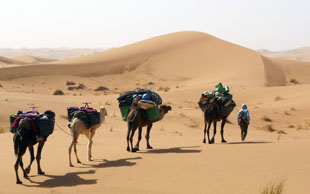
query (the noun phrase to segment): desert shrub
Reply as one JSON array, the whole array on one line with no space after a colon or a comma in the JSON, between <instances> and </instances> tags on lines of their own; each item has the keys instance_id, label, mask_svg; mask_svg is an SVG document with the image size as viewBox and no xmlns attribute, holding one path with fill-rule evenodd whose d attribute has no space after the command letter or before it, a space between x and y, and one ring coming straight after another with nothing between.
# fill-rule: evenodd
<instances>
[{"instance_id":1,"label":"desert shrub","mask_svg":"<svg viewBox=\"0 0 310 194\"><path fill-rule=\"evenodd\" d=\"M265 125L264 127L258 128L258 129L270 132L275 132L276 131L273 127L272 125Z\"/></svg>"},{"instance_id":2,"label":"desert shrub","mask_svg":"<svg viewBox=\"0 0 310 194\"><path fill-rule=\"evenodd\" d=\"M283 99L279 96L276 96L274 100L277 101L281 100Z\"/></svg>"},{"instance_id":3,"label":"desert shrub","mask_svg":"<svg viewBox=\"0 0 310 194\"><path fill-rule=\"evenodd\" d=\"M287 134L285 131L281 130L280 130L276 133L279 134Z\"/></svg>"},{"instance_id":4,"label":"desert shrub","mask_svg":"<svg viewBox=\"0 0 310 194\"><path fill-rule=\"evenodd\" d=\"M267 185L260 193L261 194L282 194L284 191L284 180L283 180L278 183L274 183L274 182Z\"/></svg>"},{"instance_id":5,"label":"desert shrub","mask_svg":"<svg viewBox=\"0 0 310 194\"><path fill-rule=\"evenodd\" d=\"M105 91L109 90L109 88L102 86L97 87L94 91Z\"/></svg>"},{"instance_id":6,"label":"desert shrub","mask_svg":"<svg viewBox=\"0 0 310 194\"><path fill-rule=\"evenodd\" d=\"M58 89L54 91L53 95L64 95L64 92L61 90Z\"/></svg>"},{"instance_id":7,"label":"desert shrub","mask_svg":"<svg viewBox=\"0 0 310 194\"><path fill-rule=\"evenodd\" d=\"M295 85L300 83L295 79L297 78L290 78L289 80L289 84L290 83Z\"/></svg>"},{"instance_id":8,"label":"desert shrub","mask_svg":"<svg viewBox=\"0 0 310 194\"><path fill-rule=\"evenodd\" d=\"M79 83L79 86L78 84L77 89L84 89L85 87L85 85L81 83Z\"/></svg>"},{"instance_id":9,"label":"desert shrub","mask_svg":"<svg viewBox=\"0 0 310 194\"><path fill-rule=\"evenodd\" d=\"M154 85L156 83L150 82L146 83L149 85Z\"/></svg>"},{"instance_id":10,"label":"desert shrub","mask_svg":"<svg viewBox=\"0 0 310 194\"><path fill-rule=\"evenodd\" d=\"M263 121L269 122L272 122L272 119L265 115L261 118Z\"/></svg>"},{"instance_id":11,"label":"desert shrub","mask_svg":"<svg viewBox=\"0 0 310 194\"><path fill-rule=\"evenodd\" d=\"M72 85L76 85L77 84L73 81L67 81L66 84L68 86Z\"/></svg>"},{"instance_id":12,"label":"desert shrub","mask_svg":"<svg viewBox=\"0 0 310 194\"><path fill-rule=\"evenodd\" d=\"M171 89L168 87L159 87L158 91L162 91L167 92Z\"/></svg>"}]
</instances>

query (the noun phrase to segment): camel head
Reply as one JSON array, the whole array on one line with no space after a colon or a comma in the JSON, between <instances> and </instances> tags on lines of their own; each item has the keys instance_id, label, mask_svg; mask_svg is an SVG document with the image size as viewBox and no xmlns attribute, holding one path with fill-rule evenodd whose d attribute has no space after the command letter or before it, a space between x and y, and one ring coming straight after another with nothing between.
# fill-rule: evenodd
<instances>
[{"instance_id":1,"label":"camel head","mask_svg":"<svg viewBox=\"0 0 310 194\"><path fill-rule=\"evenodd\" d=\"M160 111L161 109L165 114L169 112L171 110L172 110L171 106L163 105L161 105L160 107Z\"/></svg>"},{"instance_id":2,"label":"camel head","mask_svg":"<svg viewBox=\"0 0 310 194\"><path fill-rule=\"evenodd\" d=\"M102 106L99 108L101 114L104 114L102 115L107 116L108 115L107 112L106 108Z\"/></svg>"},{"instance_id":3,"label":"camel head","mask_svg":"<svg viewBox=\"0 0 310 194\"><path fill-rule=\"evenodd\" d=\"M52 111L50 110L48 110L43 113L49 115L53 118L55 118L56 114Z\"/></svg>"}]
</instances>

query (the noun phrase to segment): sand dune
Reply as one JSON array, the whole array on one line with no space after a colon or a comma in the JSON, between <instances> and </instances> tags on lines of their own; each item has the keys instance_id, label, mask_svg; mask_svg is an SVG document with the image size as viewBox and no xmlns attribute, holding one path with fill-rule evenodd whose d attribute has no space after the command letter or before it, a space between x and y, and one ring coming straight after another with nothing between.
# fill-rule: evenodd
<instances>
[{"instance_id":1,"label":"sand dune","mask_svg":"<svg viewBox=\"0 0 310 194\"><path fill-rule=\"evenodd\" d=\"M49 62L56 61L52 59L47 59L38 57L30 56L18 56L13 58L15 59L13 60L21 61L25 63L32 64L36 64Z\"/></svg>"},{"instance_id":2,"label":"sand dune","mask_svg":"<svg viewBox=\"0 0 310 194\"><path fill-rule=\"evenodd\" d=\"M258 52L265 56L273 58L280 58L292 60L303 61L310 61L310 47L302 47L297 49L282 51L271 51L263 49L258 50Z\"/></svg>"},{"instance_id":3,"label":"sand dune","mask_svg":"<svg viewBox=\"0 0 310 194\"><path fill-rule=\"evenodd\" d=\"M265 57L254 51L222 40L204 33L196 32L180 32L152 38L126 46L88 56L27 66L0 68L0 132L0 146L3 150L0 159L4 162L0 167L2 184L7 186L0 188L0 193L103 193L163 193L176 194L199 193L258 193L267 185L274 181L285 179L285 192L290 193L307 193L310 189L308 182L310 173L309 141L310 118L310 102L308 97L310 93L310 63ZM48 139L43 152L42 167L46 172L46 176L37 176L35 163L33 165L30 180L21 179L25 185L16 185L13 167L14 160L12 134L6 133L9 129L9 115L19 110L26 110L35 104L40 112L50 109L56 112L56 130ZM125 91L142 87L147 87L157 91L172 109L162 121L154 124L151 134L151 143L154 150L146 150L144 138L141 143L141 151L137 153L127 153L125 140L127 125L122 121L116 98ZM78 153L83 164L78 164L73 168L68 167L68 147L72 138L61 130L68 132L66 116L66 106L78 106L85 101L91 101L93 107L105 106L109 116L96 133L94 139L93 154L95 161L86 163L86 137L79 137ZM215 145L202 144L204 123L201 111L196 104L203 91L214 89L214 85L219 82L229 86L237 106L228 118L231 124L226 124L224 134L228 144L220 144L219 124ZM240 130L237 124L237 113L242 103L248 104L251 120L248 136L245 142L240 142ZM69 90L66 81L85 84L85 88L80 90ZM66 95L60 96L51 95L55 89L62 89ZM99 86L108 87L107 91L93 91ZM23 163L28 163L29 157L27 152Z\"/></svg>"},{"instance_id":4,"label":"sand dune","mask_svg":"<svg viewBox=\"0 0 310 194\"><path fill-rule=\"evenodd\" d=\"M24 62L17 60L15 60L13 59L0 56L0 65L16 65L25 64Z\"/></svg>"}]
</instances>

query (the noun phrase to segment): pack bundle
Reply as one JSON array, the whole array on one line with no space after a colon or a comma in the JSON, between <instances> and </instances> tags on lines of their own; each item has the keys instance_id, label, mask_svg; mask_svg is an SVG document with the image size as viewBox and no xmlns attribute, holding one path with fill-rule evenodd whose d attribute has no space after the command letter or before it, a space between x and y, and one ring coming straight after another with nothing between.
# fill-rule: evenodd
<instances>
[{"instance_id":1,"label":"pack bundle","mask_svg":"<svg viewBox=\"0 0 310 194\"><path fill-rule=\"evenodd\" d=\"M75 118L77 118L83 121L87 129L88 128L89 128L100 123L100 111L99 113L96 109L88 107L68 107L67 110L68 121L70 122Z\"/></svg>"},{"instance_id":2,"label":"pack bundle","mask_svg":"<svg viewBox=\"0 0 310 194\"><path fill-rule=\"evenodd\" d=\"M36 110L32 110L30 111L25 112L21 111L18 111L16 114L12 114L10 117L10 132L15 133L16 133L19 127L20 126L13 127L13 124L15 120L19 121L22 119L27 118L33 120L41 136L47 136L53 133L55 122L55 118L52 117L48 114L44 114L46 113L41 114L37 111Z\"/></svg>"},{"instance_id":3,"label":"pack bundle","mask_svg":"<svg viewBox=\"0 0 310 194\"><path fill-rule=\"evenodd\" d=\"M138 107L144 110L149 120L153 121L159 118L159 110L158 106L162 104L162 100L160 96L155 92L151 90L145 89L137 89L139 90L135 90L127 92L119 96L117 99L119 102L119 106L122 116L123 120L126 121L130 110L130 108L135 98L138 102Z\"/></svg>"},{"instance_id":4,"label":"pack bundle","mask_svg":"<svg viewBox=\"0 0 310 194\"><path fill-rule=\"evenodd\" d=\"M222 83L218 83L215 87L216 89L202 93L201 97L198 103L202 111L208 111L208 110L210 103L214 102L214 101L219 105L220 113L223 116L228 116L233 110L236 105L234 101L233 102L233 97L229 92L229 87L227 86L223 87Z\"/></svg>"}]
</instances>

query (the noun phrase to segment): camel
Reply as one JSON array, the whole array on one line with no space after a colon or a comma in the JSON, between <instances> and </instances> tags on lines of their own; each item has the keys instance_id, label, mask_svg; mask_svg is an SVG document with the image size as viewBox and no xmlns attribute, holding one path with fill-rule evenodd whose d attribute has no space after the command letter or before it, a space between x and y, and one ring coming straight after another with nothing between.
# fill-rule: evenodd
<instances>
[{"instance_id":1,"label":"camel","mask_svg":"<svg viewBox=\"0 0 310 194\"><path fill-rule=\"evenodd\" d=\"M132 107L127 119L128 126L127 141L127 151L131 151L134 152L139 151L139 144L142 138L142 128L146 126L147 126L147 132L145 137L147 142L147 149L152 149L152 147L149 142L150 137L150 133L153 123L162 120L164 116L168 113L168 111L172 110L171 106L161 105L159 109L160 113L160 117L156 120L155 121L151 121L146 118L144 118L142 114L141 109L136 107ZM137 143L133 149L133 140L134 134L137 128L139 128L139 134ZM132 117L135 113L136 115L135 117L132 121ZM130 142L131 149L130 150L129 143Z\"/></svg>"},{"instance_id":2,"label":"camel","mask_svg":"<svg viewBox=\"0 0 310 194\"><path fill-rule=\"evenodd\" d=\"M99 128L104 121L107 114L107 112L105 108L104 107L100 107L100 123L96 125L91 126L90 128L86 128L86 127L83 121L77 118L74 118L71 123L71 132L73 139L72 137L72 142L69 148L69 166L72 167L73 167L71 160L71 151L73 146L74 146L74 150L77 161L77 163L81 163L81 162L78 157L77 152L76 146L78 138L80 134L84 134L88 139L87 154L87 161L92 161L92 153L91 151L93 142L92 138L94 137L96 129Z\"/></svg>"},{"instance_id":3,"label":"camel","mask_svg":"<svg viewBox=\"0 0 310 194\"><path fill-rule=\"evenodd\" d=\"M39 143L38 146L36 158L37 162L38 174L43 175L45 174L42 170L40 165L41 155L42 150L45 143L48 137L49 136L42 136L42 141L37 142L36 137L33 130L20 127L19 131L18 132L14 134L13 140L14 144L14 151L17 158L15 165L14 165L16 176L17 181L15 182L18 184L22 184L21 180L19 179L18 172L18 166L19 164L23 171L24 178L28 178L28 174L30 173L32 163L35 159L33 146L37 143ZM24 169L22 158L22 157L25 153L28 147L30 154L31 158L30 163L26 169ZM55 118L55 113L49 110L44 113L49 115L53 118Z\"/></svg>"},{"instance_id":4,"label":"camel","mask_svg":"<svg viewBox=\"0 0 310 194\"><path fill-rule=\"evenodd\" d=\"M203 143L206 143L206 131L207 133L208 139L208 143L211 144L213 144L216 133L216 128L217 122L222 120L221 127L221 133L222 143L226 143L227 142L224 138L224 127L228 116L221 116L219 106L216 101L211 101L209 107L203 110L204 114L204 120L205 124L204 129L204 136ZM212 139L210 141L209 134L209 130L212 123L213 122L214 127L214 131ZM207 126L208 124L208 128Z\"/></svg>"}]
</instances>

